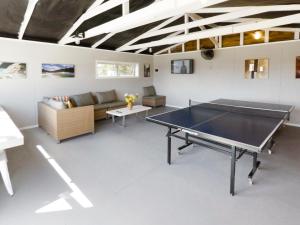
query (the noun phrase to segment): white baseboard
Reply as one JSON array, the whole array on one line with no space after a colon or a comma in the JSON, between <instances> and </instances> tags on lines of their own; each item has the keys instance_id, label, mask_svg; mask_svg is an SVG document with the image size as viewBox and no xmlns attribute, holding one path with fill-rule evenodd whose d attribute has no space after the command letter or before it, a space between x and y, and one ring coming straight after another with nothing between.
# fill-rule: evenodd
<instances>
[{"instance_id":1,"label":"white baseboard","mask_svg":"<svg viewBox=\"0 0 300 225\"><path fill-rule=\"evenodd\" d=\"M26 126L19 129L21 130L26 130L36 128L39 126L37 125L32 125L30 126Z\"/></svg>"}]
</instances>

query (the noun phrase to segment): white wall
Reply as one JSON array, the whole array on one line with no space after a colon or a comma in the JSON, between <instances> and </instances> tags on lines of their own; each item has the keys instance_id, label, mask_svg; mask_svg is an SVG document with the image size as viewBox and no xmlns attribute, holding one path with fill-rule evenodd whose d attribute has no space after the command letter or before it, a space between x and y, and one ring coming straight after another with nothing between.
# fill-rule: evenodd
<instances>
[{"instance_id":1,"label":"white wall","mask_svg":"<svg viewBox=\"0 0 300 225\"><path fill-rule=\"evenodd\" d=\"M189 98L199 101L207 101L219 98L226 98L288 104L296 106L291 118L291 122L300 125L300 79L295 79L296 61L296 56L300 56L300 42L286 43L244 47L223 49L217 50L215 58L211 61L207 61L202 59L199 52L174 54L172 55L163 55L154 57L154 68L160 70L154 73L154 84L158 92L167 96L167 104L174 106L187 106ZM252 58L269 58L269 79L265 80L245 80L243 76L245 59L250 59ZM195 72L191 75L171 75L170 68L171 59L195 59Z\"/></svg>"},{"instance_id":2,"label":"white wall","mask_svg":"<svg viewBox=\"0 0 300 225\"><path fill-rule=\"evenodd\" d=\"M289 104L295 105L296 109L292 115L292 122L300 125L300 80L295 80L295 57L300 55L300 42L296 42L238 48L216 50L216 57L211 61L204 61L198 52L158 56L151 56L121 53L83 48L14 40L0 38L0 61L27 62L27 80L0 80L0 105L4 106L20 128L37 124L36 103L41 100L43 96L64 95L69 95L92 91L101 91L115 88L121 98L127 92L142 94L142 87L154 83L158 92L167 95L167 104L175 106L186 106L189 98L201 101L207 101L218 98L228 98ZM95 80L95 60L110 60L136 62L140 63L140 77L135 79L109 79ZM244 67L244 60L250 58L265 58L269 58L270 67L268 80L247 80L243 79ZM41 63L64 63L76 65L76 79L41 79ZM170 75L170 59L191 58L195 60L195 73L191 75ZM160 71L154 73L154 79L143 77L143 63L149 63Z\"/></svg>"},{"instance_id":3,"label":"white wall","mask_svg":"<svg viewBox=\"0 0 300 225\"><path fill-rule=\"evenodd\" d=\"M36 110L37 106L37 102L41 100L43 96L68 95L77 94L92 91L102 91L112 89L116 89L120 99L126 92L133 93L138 93L142 94L142 86L151 85L153 81L152 78L143 78L143 67L144 63L153 63L153 57L151 56L122 53L84 48L32 42L4 39L0 39L0 62L23 62L27 63L27 79L21 80L0 80L0 105L4 106L19 127L33 126L37 124L37 115ZM140 66L140 78L107 79L95 80L95 60L112 60L128 62L138 62ZM67 79L41 79L41 63L56 63L75 64L76 77Z\"/></svg>"}]
</instances>

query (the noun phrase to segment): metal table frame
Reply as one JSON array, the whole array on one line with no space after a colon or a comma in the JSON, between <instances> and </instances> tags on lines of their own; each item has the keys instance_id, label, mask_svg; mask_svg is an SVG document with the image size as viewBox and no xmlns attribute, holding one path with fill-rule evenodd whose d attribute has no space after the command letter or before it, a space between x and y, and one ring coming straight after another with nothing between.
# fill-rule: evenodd
<instances>
[{"instance_id":1,"label":"metal table frame","mask_svg":"<svg viewBox=\"0 0 300 225\"><path fill-rule=\"evenodd\" d=\"M192 134L186 133L182 135L177 134L183 131L179 129L172 130L172 127L168 127L167 138L167 162L170 166L171 164L172 137L186 141L185 144L179 147L178 150L180 151L189 146L194 144L210 148L211 149L231 156L230 182L230 193L233 197L235 193L235 179L236 163L244 154L248 155L252 157L253 165L251 170L248 176L249 184L253 185L253 177L255 173L259 167L261 162L257 160L258 156L258 152L255 152L240 148L233 145L232 146L219 143L211 141L206 139L200 138ZM271 149L274 143L272 138L270 139L264 148Z\"/></svg>"}]
</instances>

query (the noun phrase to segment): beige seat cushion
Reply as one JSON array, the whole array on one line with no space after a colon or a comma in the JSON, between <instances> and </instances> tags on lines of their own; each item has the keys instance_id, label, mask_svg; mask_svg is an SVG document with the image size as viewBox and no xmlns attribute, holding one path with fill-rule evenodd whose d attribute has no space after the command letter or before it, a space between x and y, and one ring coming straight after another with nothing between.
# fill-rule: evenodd
<instances>
[{"instance_id":1,"label":"beige seat cushion","mask_svg":"<svg viewBox=\"0 0 300 225\"><path fill-rule=\"evenodd\" d=\"M107 103L103 104L95 104L94 106L94 110L99 110L106 109L110 108L110 103Z\"/></svg>"},{"instance_id":2,"label":"beige seat cushion","mask_svg":"<svg viewBox=\"0 0 300 225\"><path fill-rule=\"evenodd\" d=\"M118 101L109 103L102 104L98 104L94 105L94 110L110 109L111 108L121 107L123 106L125 107L127 105L126 102L121 101Z\"/></svg>"},{"instance_id":3,"label":"beige seat cushion","mask_svg":"<svg viewBox=\"0 0 300 225\"><path fill-rule=\"evenodd\" d=\"M124 107L128 104L127 103L122 101L119 101L110 103L109 102L110 108L122 107L123 105Z\"/></svg>"},{"instance_id":4,"label":"beige seat cushion","mask_svg":"<svg viewBox=\"0 0 300 225\"><path fill-rule=\"evenodd\" d=\"M156 95L154 96L145 96L142 98L147 99L152 99L154 100L158 99L165 98L165 96Z\"/></svg>"}]
</instances>

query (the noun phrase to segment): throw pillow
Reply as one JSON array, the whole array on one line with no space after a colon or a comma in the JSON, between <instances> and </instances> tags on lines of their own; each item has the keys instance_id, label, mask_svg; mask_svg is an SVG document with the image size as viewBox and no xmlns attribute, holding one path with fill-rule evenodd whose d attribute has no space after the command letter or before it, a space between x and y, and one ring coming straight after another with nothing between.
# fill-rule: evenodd
<instances>
[{"instance_id":1,"label":"throw pillow","mask_svg":"<svg viewBox=\"0 0 300 225\"><path fill-rule=\"evenodd\" d=\"M52 107L56 109L65 109L68 107L63 103L65 102L55 100L53 99L49 99L47 104Z\"/></svg>"},{"instance_id":2,"label":"throw pillow","mask_svg":"<svg viewBox=\"0 0 300 225\"><path fill-rule=\"evenodd\" d=\"M101 92L96 92L95 95L98 101L98 104L110 103L116 101L117 101L117 96L115 90L109 90L111 91Z\"/></svg>"},{"instance_id":3,"label":"throw pillow","mask_svg":"<svg viewBox=\"0 0 300 225\"><path fill-rule=\"evenodd\" d=\"M91 93L86 93L82 94L70 96L70 99L73 106L79 106L77 107L84 106L93 105L95 104L92 97Z\"/></svg>"},{"instance_id":4,"label":"throw pillow","mask_svg":"<svg viewBox=\"0 0 300 225\"><path fill-rule=\"evenodd\" d=\"M56 96L54 97L43 97L43 100L42 101L46 104L56 109L64 109L68 108L68 105L66 101L67 100L70 98L67 96Z\"/></svg>"}]
</instances>

